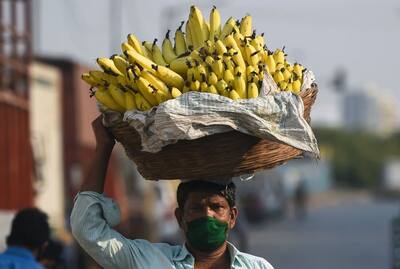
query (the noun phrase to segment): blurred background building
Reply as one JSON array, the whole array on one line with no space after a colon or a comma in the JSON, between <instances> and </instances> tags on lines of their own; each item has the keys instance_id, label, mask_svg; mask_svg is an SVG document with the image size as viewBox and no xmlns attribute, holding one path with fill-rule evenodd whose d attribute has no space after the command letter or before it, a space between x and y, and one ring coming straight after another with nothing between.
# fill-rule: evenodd
<instances>
[{"instance_id":1,"label":"blurred background building","mask_svg":"<svg viewBox=\"0 0 400 269\"><path fill-rule=\"evenodd\" d=\"M364 87L358 90L347 92L343 97L343 116L345 128L351 131L361 131L368 132L379 135L387 136L393 134L398 128L397 121L398 117L398 113L395 99L391 96L384 92L378 86L370 86L368 87Z\"/></svg>"}]
</instances>

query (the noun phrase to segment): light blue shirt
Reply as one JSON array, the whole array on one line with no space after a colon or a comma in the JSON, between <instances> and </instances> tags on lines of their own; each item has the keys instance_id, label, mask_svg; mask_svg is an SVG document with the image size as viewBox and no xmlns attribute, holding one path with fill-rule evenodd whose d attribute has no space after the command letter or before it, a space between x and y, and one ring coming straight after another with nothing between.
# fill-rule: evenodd
<instances>
[{"instance_id":1,"label":"light blue shirt","mask_svg":"<svg viewBox=\"0 0 400 269\"><path fill-rule=\"evenodd\" d=\"M138 269L190 269L194 268L194 258L184 245L173 246L163 243L151 243L148 241L139 239L133 240L127 239L115 230L111 228L119 223L120 219L120 211L118 206L113 200L95 192L81 192L76 197L70 220L73 235L84 250L99 264L105 268ZM231 256L231 268L238 269L274 269L265 259L238 251L232 244L228 244L228 248Z\"/></svg>"},{"instance_id":2,"label":"light blue shirt","mask_svg":"<svg viewBox=\"0 0 400 269\"><path fill-rule=\"evenodd\" d=\"M27 249L19 247L10 247L6 249L6 251L0 254L0 269L43 269L43 268L35 259L31 252Z\"/></svg>"}]
</instances>

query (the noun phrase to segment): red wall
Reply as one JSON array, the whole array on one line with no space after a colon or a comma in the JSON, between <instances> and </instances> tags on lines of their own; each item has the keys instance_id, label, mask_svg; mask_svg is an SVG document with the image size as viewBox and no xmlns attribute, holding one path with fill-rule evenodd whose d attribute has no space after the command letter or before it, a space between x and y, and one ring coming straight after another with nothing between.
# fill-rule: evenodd
<instances>
[{"instance_id":1,"label":"red wall","mask_svg":"<svg viewBox=\"0 0 400 269\"><path fill-rule=\"evenodd\" d=\"M32 176L33 170L32 155L30 143L29 120L29 115L28 102L24 99L10 93L4 90L0 92L0 209L17 210L24 207L32 206L33 202L33 197Z\"/></svg>"}]
</instances>

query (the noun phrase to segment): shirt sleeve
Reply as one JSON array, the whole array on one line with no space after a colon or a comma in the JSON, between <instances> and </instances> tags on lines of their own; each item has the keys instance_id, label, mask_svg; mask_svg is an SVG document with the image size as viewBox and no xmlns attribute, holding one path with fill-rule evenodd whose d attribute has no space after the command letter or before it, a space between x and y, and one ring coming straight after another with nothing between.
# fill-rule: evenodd
<instances>
[{"instance_id":1,"label":"shirt sleeve","mask_svg":"<svg viewBox=\"0 0 400 269\"><path fill-rule=\"evenodd\" d=\"M164 259L168 259L166 253L162 253L149 242L142 240L129 240L110 227L117 225L120 221L120 211L118 206L113 200L95 192L81 192L76 197L70 220L71 224L72 233L82 248L100 265L105 268L142 268L142 264L147 264L149 256L155 255ZM143 257L143 253L147 253L147 257Z\"/></svg>"}]
</instances>

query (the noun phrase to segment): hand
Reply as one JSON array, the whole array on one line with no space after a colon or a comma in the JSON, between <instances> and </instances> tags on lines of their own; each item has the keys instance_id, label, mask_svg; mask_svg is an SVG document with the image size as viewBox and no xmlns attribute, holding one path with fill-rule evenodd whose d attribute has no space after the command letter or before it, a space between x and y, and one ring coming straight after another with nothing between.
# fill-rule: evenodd
<instances>
[{"instance_id":1,"label":"hand","mask_svg":"<svg viewBox=\"0 0 400 269\"><path fill-rule=\"evenodd\" d=\"M115 140L111 133L106 129L102 123L102 115L99 115L92 123L92 128L95 135L96 142L96 146L101 148L108 149L112 149L115 144Z\"/></svg>"}]
</instances>

